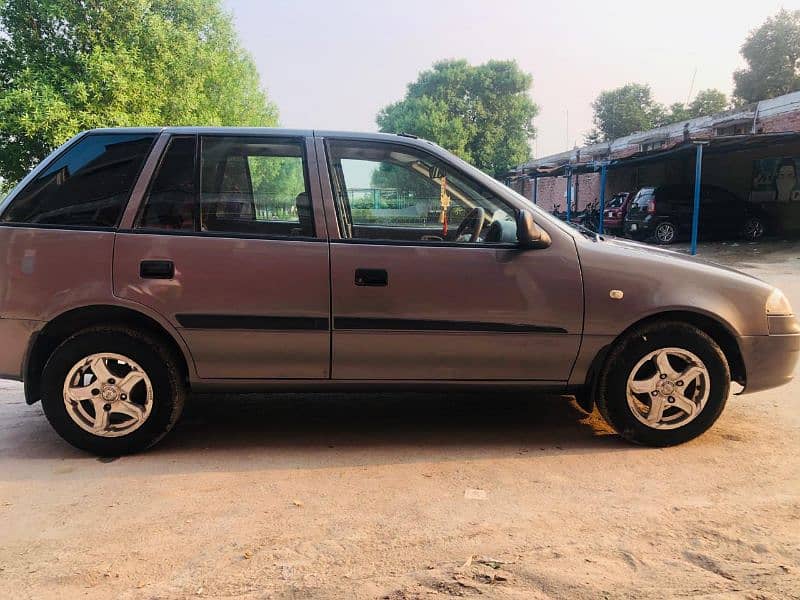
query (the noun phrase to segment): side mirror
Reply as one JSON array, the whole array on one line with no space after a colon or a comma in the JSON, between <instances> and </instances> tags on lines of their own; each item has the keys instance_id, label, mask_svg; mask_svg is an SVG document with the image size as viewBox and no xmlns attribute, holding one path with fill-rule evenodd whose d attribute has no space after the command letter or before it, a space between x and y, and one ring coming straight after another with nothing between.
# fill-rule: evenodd
<instances>
[{"instance_id":1,"label":"side mirror","mask_svg":"<svg viewBox=\"0 0 800 600\"><path fill-rule=\"evenodd\" d=\"M536 225L533 215L529 210L520 209L517 218L517 237L520 247L531 249L541 249L549 247L552 242L548 233Z\"/></svg>"}]
</instances>

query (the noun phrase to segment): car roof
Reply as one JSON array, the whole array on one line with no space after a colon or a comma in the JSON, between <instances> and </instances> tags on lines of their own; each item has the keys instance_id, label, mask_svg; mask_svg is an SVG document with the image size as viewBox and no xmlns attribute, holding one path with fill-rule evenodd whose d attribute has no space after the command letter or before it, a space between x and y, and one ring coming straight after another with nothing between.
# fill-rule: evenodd
<instances>
[{"instance_id":1,"label":"car roof","mask_svg":"<svg viewBox=\"0 0 800 600\"><path fill-rule=\"evenodd\" d=\"M217 135L221 134L234 135L284 135L288 137L318 137L352 139L368 141L396 141L415 142L435 146L436 144L413 135L402 133L361 132L338 130L321 130L266 127L230 127L208 126L170 126L168 127L123 127L90 129L87 133L148 133L155 134L163 132L177 134L200 134Z\"/></svg>"}]
</instances>

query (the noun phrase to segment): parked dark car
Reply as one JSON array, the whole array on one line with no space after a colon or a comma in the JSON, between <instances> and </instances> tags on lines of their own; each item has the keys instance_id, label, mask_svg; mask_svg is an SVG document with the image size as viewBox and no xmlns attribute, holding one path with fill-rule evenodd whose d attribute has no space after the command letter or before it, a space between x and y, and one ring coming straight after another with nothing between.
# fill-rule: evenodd
<instances>
[{"instance_id":1,"label":"parked dark car","mask_svg":"<svg viewBox=\"0 0 800 600\"><path fill-rule=\"evenodd\" d=\"M694 187L690 185L666 185L640 189L630 204L624 220L624 234L632 238L641 240L654 239L657 243L666 245L690 237L694 197ZM766 230L766 221L762 212L726 189L711 185L702 185L701 190L701 201L699 219L699 237L707 239L742 237L748 240L756 240L763 236Z\"/></svg>"},{"instance_id":2,"label":"parked dark car","mask_svg":"<svg viewBox=\"0 0 800 600\"><path fill-rule=\"evenodd\" d=\"M755 278L668 251L571 228L484 173L432 143L399 135L272 129L185 128L96 130L80 134L38 165L0 205L0 377L23 380L27 403L41 402L46 417L61 436L75 446L102 455L117 455L151 447L175 425L190 392L290 391L479 390L491 395L510 390L575 395L586 410L597 408L621 436L636 443L665 446L690 440L708 429L723 411L733 380L750 393L790 381L800 352L800 326L787 299L778 289Z\"/></svg>"},{"instance_id":3,"label":"parked dark car","mask_svg":"<svg viewBox=\"0 0 800 600\"><path fill-rule=\"evenodd\" d=\"M633 192L621 192L613 195L605 205L603 218L604 232L617 235L623 233L624 219L630 203L634 196Z\"/></svg>"}]
</instances>

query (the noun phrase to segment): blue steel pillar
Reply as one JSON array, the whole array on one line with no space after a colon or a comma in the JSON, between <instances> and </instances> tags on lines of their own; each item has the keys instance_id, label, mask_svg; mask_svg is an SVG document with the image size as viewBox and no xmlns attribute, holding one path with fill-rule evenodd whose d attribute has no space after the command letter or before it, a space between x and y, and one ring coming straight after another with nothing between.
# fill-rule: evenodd
<instances>
[{"instance_id":1,"label":"blue steel pillar","mask_svg":"<svg viewBox=\"0 0 800 600\"><path fill-rule=\"evenodd\" d=\"M571 214L572 192L572 172L571 167L567 166L566 171L567 178L566 201L566 221L569 222L571 221Z\"/></svg>"},{"instance_id":2,"label":"blue steel pillar","mask_svg":"<svg viewBox=\"0 0 800 600\"><path fill-rule=\"evenodd\" d=\"M606 190L607 170L607 163L601 163L600 186L599 211L599 220L598 233L602 235L604 231L605 197Z\"/></svg>"},{"instance_id":3,"label":"blue steel pillar","mask_svg":"<svg viewBox=\"0 0 800 600\"><path fill-rule=\"evenodd\" d=\"M538 175L533 176L532 187L532 200L534 204L538 204Z\"/></svg>"},{"instance_id":4,"label":"blue steel pillar","mask_svg":"<svg viewBox=\"0 0 800 600\"><path fill-rule=\"evenodd\" d=\"M691 255L697 255L697 244L699 224L699 218L701 191L702 168L703 154L703 149L704 143L696 143L695 185L694 186L694 199L692 217L691 248Z\"/></svg>"}]
</instances>

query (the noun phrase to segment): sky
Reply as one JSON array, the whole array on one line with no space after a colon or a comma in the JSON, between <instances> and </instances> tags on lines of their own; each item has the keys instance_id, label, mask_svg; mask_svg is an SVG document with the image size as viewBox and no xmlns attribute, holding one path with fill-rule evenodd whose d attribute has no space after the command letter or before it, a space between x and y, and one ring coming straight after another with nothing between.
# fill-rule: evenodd
<instances>
[{"instance_id":1,"label":"sky","mask_svg":"<svg viewBox=\"0 0 800 600\"><path fill-rule=\"evenodd\" d=\"M538 134L531 144L535 157L545 156L580 145L584 134L592 128L591 102L601 91L631 82L650 83L656 100L666 104L688 100L696 91L712 87L731 93L733 71L744 64L738 50L749 32L781 8L800 9L800 0L705 0L657 2L620 0L563 2L524 0L268 0L224 0L232 13L244 47L252 54L269 97L278 105L282 127L376 131L375 117L381 108L402 98L409 82L439 59L464 58L476 65L491 59L513 59L534 78L530 94L541 110L534 122Z\"/></svg>"}]
</instances>

